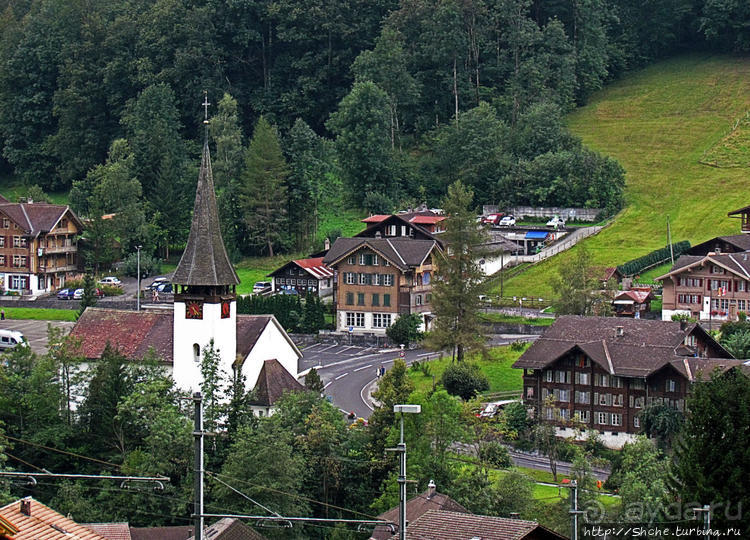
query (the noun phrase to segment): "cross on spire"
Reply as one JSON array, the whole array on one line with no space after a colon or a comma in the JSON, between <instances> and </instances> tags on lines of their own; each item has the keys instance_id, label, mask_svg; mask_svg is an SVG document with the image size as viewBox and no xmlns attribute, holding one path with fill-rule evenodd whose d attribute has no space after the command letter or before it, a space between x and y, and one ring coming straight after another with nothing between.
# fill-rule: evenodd
<instances>
[{"instance_id":1,"label":"cross on spire","mask_svg":"<svg viewBox=\"0 0 750 540\"><path fill-rule=\"evenodd\" d=\"M204 101L202 104L204 108L204 124L208 124L208 106L211 105L208 101L207 98L207 92L208 91L204 90Z\"/></svg>"}]
</instances>

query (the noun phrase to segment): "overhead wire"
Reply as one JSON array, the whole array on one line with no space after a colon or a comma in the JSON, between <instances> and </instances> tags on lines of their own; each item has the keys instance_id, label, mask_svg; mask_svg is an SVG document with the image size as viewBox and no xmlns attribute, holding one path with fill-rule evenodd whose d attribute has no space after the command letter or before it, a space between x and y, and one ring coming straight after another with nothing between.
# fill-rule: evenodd
<instances>
[{"instance_id":1,"label":"overhead wire","mask_svg":"<svg viewBox=\"0 0 750 540\"><path fill-rule=\"evenodd\" d=\"M123 466L88 456L47 446L22 439L16 438L6 434L0 434L3 437L9 440L55 452L66 455L102 464L119 469Z\"/></svg>"}]
</instances>

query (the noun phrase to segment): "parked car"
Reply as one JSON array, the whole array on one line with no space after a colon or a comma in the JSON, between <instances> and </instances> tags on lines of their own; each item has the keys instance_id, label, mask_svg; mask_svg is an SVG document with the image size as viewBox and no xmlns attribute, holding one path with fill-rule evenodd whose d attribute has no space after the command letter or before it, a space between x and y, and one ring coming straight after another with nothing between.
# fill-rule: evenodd
<instances>
[{"instance_id":1,"label":"parked car","mask_svg":"<svg viewBox=\"0 0 750 540\"><path fill-rule=\"evenodd\" d=\"M18 331L4 329L0 329L0 349L10 349L14 348L19 345L27 345L28 343L26 339L22 333Z\"/></svg>"},{"instance_id":2,"label":"parked car","mask_svg":"<svg viewBox=\"0 0 750 540\"><path fill-rule=\"evenodd\" d=\"M515 226L516 224L516 220L514 216L511 215L507 215L502 218L498 224L498 225L502 227L506 227Z\"/></svg>"},{"instance_id":3,"label":"parked car","mask_svg":"<svg viewBox=\"0 0 750 540\"><path fill-rule=\"evenodd\" d=\"M82 299L84 294L84 289L82 288L80 288L75 290L73 295L73 299L78 300Z\"/></svg>"},{"instance_id":4,"label":"parked car","mask_svg":"<svg viewBox=\"0 0 750 540\"><path fill-rule=\"evenodd\" d=\"M482 218L482 224L491 225L498 225L501 220L504 216L504 213L494 213L486 216Z\"/></svg>"},{"instance_id":5,"label":"parked car","mask_svg":"<svg viewBox=\"0 0 750 540\"><path fill-rule=\"evenodd\" d=\"M271 282L267 281L259 281L254 284L252 292L255 294L260 294L267 291L271 289Z\"/></svg>"},{"instance_id":6,"label":"parked car","mask_svg":"<svg viewBox=\"0 0 750 540\"><path fill-rule=\"evenodd\" d=\"M565 226L565 223L563 219L556 215L549 220L546 224L547 227L551 227L555 229L561 228Z\"/></svg>"},{"instance_id":7,"label":"parked car","mask_svg":"<svg viewBox=\"0 0 750 540\"><path fill-rule=\"evenodd\" d=\"M121 282L117 277L113 276L108 276L103 278L97 283L104 285L109 285L120 286Z\"/></svg>"},{"instance_id":8,"label":"parked car","mask_svg":"<svg viewBox=\"0 0 750 540\"><path fill-rule=\"evenodd\" d=\"M157 288L158 286L169 282L168 278L164 277L157 277L144 289L148 290L152 290Z\"/></svg>"},{"instance_id":9,"label":"parked car","mask_svg":"<svg viewBox=\"0 0 750 540\"><path fill-rule=\"evenodd\" d=\"M75 290L73 289L69 289L65 288L67 289L61 289L56 295L58 299L62 299L67 300L72 299L74 298Z\"/></svg>"},{"instance_id":10,"label":"parked car","mask_svg":"<svg viewBox=\"0 0 750 540\"><path fill-rule=\"evenodd\" d=\"M155 289L157 292L164 293L171 293L173 290L172 284L169 282L161 282L156 285Z\"/></svg>"}]
</instances>

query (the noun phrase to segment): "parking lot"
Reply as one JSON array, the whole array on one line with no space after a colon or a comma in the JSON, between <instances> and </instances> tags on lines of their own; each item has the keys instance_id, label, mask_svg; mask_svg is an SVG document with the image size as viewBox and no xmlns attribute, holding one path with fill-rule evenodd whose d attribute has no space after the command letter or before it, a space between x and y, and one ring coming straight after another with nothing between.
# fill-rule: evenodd
<instances>
[{"instance_id":1,"label":"parking lot","mask_svg":"<svg viewBox=\"0 0 750 540\"><path fill-rule=\"evenodd\" d=\"M47 351L47 336L48 324L56 328L64 328L68 331L72 328L75 323L66 321L51 321L29 320L11 320L7 319L0 322L0 328L10 330L20 331L28 341L33 351L38 354L45 354Z\"/></svg>"}]
</instances>

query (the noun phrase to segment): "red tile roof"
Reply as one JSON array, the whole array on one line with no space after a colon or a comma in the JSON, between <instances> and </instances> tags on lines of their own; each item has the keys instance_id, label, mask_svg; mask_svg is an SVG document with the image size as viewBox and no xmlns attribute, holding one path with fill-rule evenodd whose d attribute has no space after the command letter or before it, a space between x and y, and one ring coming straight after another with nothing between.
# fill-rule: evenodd
<instances>
[{"instance_id":1,"label":"red tile roof","mask_svg":"<svg viewBox=\"0 0 750 540\"><path fill-rule=\"evenodd\" d=\"M475 538L482 540L492 540L557 539L567 538L546 528L533 521L461 513L438 510L430 510L407 526L406 535L407 540L469 540ZM395 534L392 538L399 538Z\"/></svg>"},{"instance_id":2,"label":"red tile roof","mask_svg":"<svg viewBox=\"0 0 750 540\"><path fill-rule=\"evenodd\" d=\"M615 296L615 300L629 299L634 301L636 303L641 304L647 301L651 296L652 298L651 290L646 290L632 289L627 291L623 291L619 293Z\"/></svg>"},{"instance_id":3,"label":"red tile roof","mask_svg":"<svg viewBox=\"0 0 750 540\"><path fill-rule=\"evenodd\" d=\"M205 529L204 530L203 538L210 540L267 540L266 537L242 523L240 520L232 518L223 518ZM191 536L191 540L195 538Z\"/></svg>"},{"instance_id":4,"label":"red tile roof","mask_svg":"<svg viewBox=\"0 0 750 540\"><path fill-rule=\"evenodd\" d=\"M186 540L193 537L194 526L167 526L165 527L131 527L130 530L132 540Z\"/></svg>"},{"instance_id":5,"label":"red tile roof","mask_svg":"<svg viewBox=\"0 0 750 540\"><path fill-rule=\"evenodd\" d=\"M120 522L118 523L90 523L84 524L86 527L109 540L132 540L130 532L130 528L128 522Z\"/></svg>"},{"instance_id":6,"label":"red tile roof","mask_svg":"<svg viewBox=\"0 0 750 540\"><path fill-rule=\"evenodd\" d=\"M13 540L69 540L73 538L81 540L107 540L102 536L84 526L77 523L30 497L26 497L0 508L0 515L15 525L20 531L13 536ZM20 506L28 504L29 511L23 513Z\"/></svg>"},{"instance_id":7,"label":"red tile roof","mask_svg":"<svg viewBox=\"0 0 750 540\"><path fill-rule=\"evenodd\" d=\"M107 342L127 358L134 360L143 358L153 346L155 353L168 364L173 363L173 312L140 311L140 312L93 307L89 307L79 319L71 332L71 336L80 340L82 355L88 359L100 359ZM272 315L237 315L237 353L243 358L247 357L268 324L273 324L283 333L291 347L302 357L299 351Z\"/></svg>"},{"instance_id":8,"label":"red tile roof","mask_svg":"<svg viewBox=\"0 0 750 540\"><path fill-rule=\"evenodd\" d=\"M334 276L333 271L323 263L323 257L312 258L295 260L293 262L310 273L311 274L318 279L324 279Z\"/></svg>"},{"instance_id":9,"label":"red tile roof","mask_svg":"<svg viewBox=\"0 0 750 540\"><path fill-rule=\"evenodd\" d=\"M444 216L437 216L439 215L431 216L418 215L408 220L412 223L419 224L435 224L441 222L447 218Z\"/></svg>"},{"instance_id":10,"label":"red tile roof","mask_svg":"<svg viewBox=\"0 0 750 540\"><path fill-rule=\"evenodd\" d=\"M389 214L386 215L373 215L361 220L361 222L368 223L379 223L392 216Z\"/></svg>"},{"instance_id":11,"label":"red tile roof","mask_svg":"<svg viewBox=\"0 0 750 540\"><path fill-rule=\"evenodd\" d=\"M406 517L407 523L411 523L430 510L442 510L463 513L470 513L467 509L445 494L435 492L431 497L427 491L407 501L406 506ZM387 526L376 526L371 536L371 540L387 540L392 536L393 532ZM399 508L395 507L377 517L397 524L399 517Z\"/></svg>"}]
</instances>

